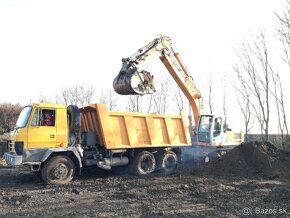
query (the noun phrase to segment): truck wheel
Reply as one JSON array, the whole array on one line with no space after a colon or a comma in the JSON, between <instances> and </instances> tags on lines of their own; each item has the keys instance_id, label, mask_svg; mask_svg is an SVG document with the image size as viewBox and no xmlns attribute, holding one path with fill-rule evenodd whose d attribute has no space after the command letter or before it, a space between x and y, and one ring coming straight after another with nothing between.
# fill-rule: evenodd
<instances>
[{"instance_id":1,"label":"truck wheel","mask_svg":"<svg viewBox=\"0 0 290 218\"><path fill-rule=\"evenodd\" d=\"M168 151L163 153L162 154L158 159L159 164L161 172L165 174L170 174L177 168L177 164L178 160L177 159L177 155L172 151Z\"/></svg>"},{"instance_id":2,"label":"truck wheel","mask_svg":"<svg viewBox=\"0 0 290 218\"><path fill-rule=\"evenodd\" d=\"M45 183L48 184L60 185L69 183L73 178L75 173L75 165L74 163L69 157L65 156L55 156L48 160L48 161L44 166L41 171L42 178Z\"/></svg>"},{"instance_id":3,"label":"truck wheel","mask_svg":"<svg viewBox=\"0 0 290 218\"><path fill-rule=\"evenodd\" d=\"M156 162L155 158L153 154L147 151L143 151L139 153L135 156L135 157L132 164L134 174L139 175L147 175L155 171L156 167Z\"/></svg>"}]
</instances>

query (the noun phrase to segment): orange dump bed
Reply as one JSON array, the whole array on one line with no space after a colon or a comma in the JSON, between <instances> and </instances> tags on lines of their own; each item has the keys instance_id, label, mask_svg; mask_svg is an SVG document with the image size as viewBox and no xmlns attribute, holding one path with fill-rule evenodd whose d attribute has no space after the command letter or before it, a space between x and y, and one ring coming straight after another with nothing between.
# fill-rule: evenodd
<instances>
[{"instance_id":1,"label":"orange dump bed","mask_svg":"<svg viewBox=\"0 0 290 218\"><path fill-rule=\"evenodd\" d=\"M186 146L191 145L190 137L184 115L166 115L132 112L116 112L108 111L105 105L101 104L92 104L82 108L80 110L82 114L82 130L87 132L92 131L96 133L101 144L105 146L108 149L117 149L140 148L157 147L180 146Z\"/></svg>"}]
</instances>

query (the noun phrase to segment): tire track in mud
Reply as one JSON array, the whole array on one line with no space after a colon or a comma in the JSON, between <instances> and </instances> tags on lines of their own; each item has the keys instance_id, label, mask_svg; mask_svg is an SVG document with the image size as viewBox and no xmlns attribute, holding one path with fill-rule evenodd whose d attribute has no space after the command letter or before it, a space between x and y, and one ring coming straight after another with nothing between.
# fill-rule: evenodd
<instances>
[{"instance_id":1,"label":"tire track in mud","mask_svg":"<svg viewBox=\"0 0 290 218\"><path fill-rule=\"evenodd\" d=\"M166 217L211 216L236 217L242 215L242 209L251 205L268 207L279 206L290 210L289 206L290 190L288 179L278 180L255 179L239 177L217 177L196 171L193 175L192 171L181 171L169 176L154 174L147 177L139 177L118 173L112 173L96 170L87 170L82 177L78 178L68 185L60 186L45 186L38 178L28 171L21 168L15 169L0 168L0 217L53 217L57 216L72 217Z\"/></svg>"}]
</instances>

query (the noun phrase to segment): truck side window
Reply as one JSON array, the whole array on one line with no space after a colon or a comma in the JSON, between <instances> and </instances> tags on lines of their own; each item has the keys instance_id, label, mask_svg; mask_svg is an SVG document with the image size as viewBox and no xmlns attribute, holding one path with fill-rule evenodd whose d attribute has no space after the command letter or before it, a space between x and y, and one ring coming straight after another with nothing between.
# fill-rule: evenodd
<instances>
[{"instance_id":1,"label":"truck side window","mask_svg":"<svg viewBox=\"0 0 290 218\"><path fill-rule=\"evenodd\" d=\"M31 122L31 126L37 126L38 125L37 120L38 122L38 115L39 111L40 110L36 109L33 115L32 121Z\"/></svg>"},{"instance_id":2,"label":"truck side window","mask_svg":"<svg viewBox=\"0 0 290 218\"><path fill-rule=\"evenodd\" d=\"M56 111L52 110L45 109L41 111L40 118L40 126L54 126L55 124L55 112Z\"/></svg>"}]
</instances>

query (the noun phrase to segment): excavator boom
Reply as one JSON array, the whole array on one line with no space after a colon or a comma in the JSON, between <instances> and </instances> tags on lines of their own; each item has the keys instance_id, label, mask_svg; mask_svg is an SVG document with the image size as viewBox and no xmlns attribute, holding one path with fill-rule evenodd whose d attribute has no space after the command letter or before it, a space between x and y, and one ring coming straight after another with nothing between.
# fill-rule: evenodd
<instances>
[{"instance_id":1,"label":"excavator boom","mask_svg":"<svg viewBox=\"0 0 290 218\"><path fill-rule=\"evenodd\" d=\"M117 77L114 79L113 86L115 90L118 94L125 95L138 95L151 94L155 92L155 88L153 79L153 75L149 72L143 70L138 72L138 65L141 61L145 61L147 57L153 53L158 52L160 59L188 100L191 106L194 116L195 125L196 127L198 122L200 111L200 105L197 104L197 100L201 98L200 92L196 87L192 78L187 69L183 63L178 53L175 53L171 45L171 38L164 36L160 36L145 46L140 49L135 53L131 56L122 60L122 67Z\"/></svg>"}]
</instances>

